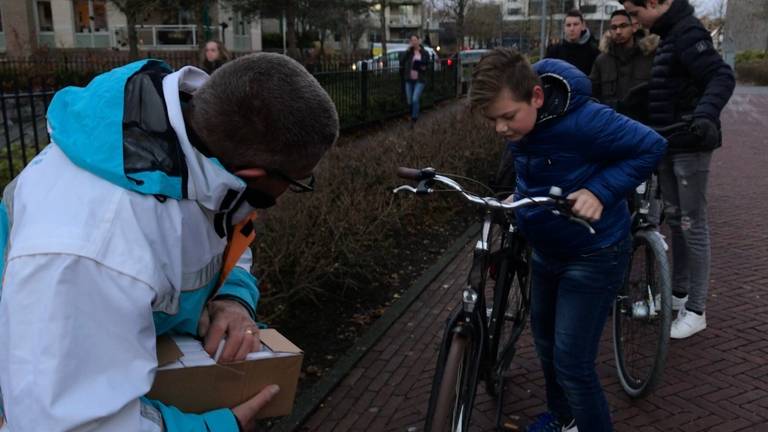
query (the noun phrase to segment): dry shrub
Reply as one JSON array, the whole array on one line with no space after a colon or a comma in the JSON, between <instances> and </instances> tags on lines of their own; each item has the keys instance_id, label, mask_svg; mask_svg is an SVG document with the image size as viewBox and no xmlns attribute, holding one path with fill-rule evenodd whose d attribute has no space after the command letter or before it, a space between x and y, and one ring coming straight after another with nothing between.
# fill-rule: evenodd
<instances>
[{"instance_id":1,"label":"dry shrub","mask_svg":"<svg viewBox=\"0 0 768 432\"><path fill-rule=\"evenodd\" d=\"M360 290L385 291L384 286L392 284L392 272L408 266L414 242L423 243L424 231L441 232L437 228L466 211L466 206L459 198L438 194L426 198L392 194L393 187L407 182L395 176L397 166L421 167L432 166L441 171L471 176L485 182L495 170L503 145L490 129L469 116L461 104L455 103L421 119L414 131L403 122L390 124L387 129L364 137L342 139L337 147L331 150L317 169L317 191L310 194L285 194L264 220L255 247L255 272L262 280L263 301L260 310L262 319L270 320L278 317L297 303L309 302L325 306L342 303L351 295L360 296Z\"/></svg>"},{"instance_id":2,"label":"dry shrub","mask_svg":"<svg viewBox=\"0 0 768 432\"><path fill-rule=\"evenodd\" d=\"M755 60L740 62L736 64L736 70L739 81L750 83L757 85L768 85L768 59L761 60Z\"/></svg>"}]
</instances>

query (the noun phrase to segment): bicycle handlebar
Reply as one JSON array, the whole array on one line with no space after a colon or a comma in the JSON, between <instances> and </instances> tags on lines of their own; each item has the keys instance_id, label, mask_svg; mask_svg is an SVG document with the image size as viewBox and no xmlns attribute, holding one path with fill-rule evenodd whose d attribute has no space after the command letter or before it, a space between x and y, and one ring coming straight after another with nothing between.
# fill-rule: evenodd
<instances>
[{"instance_id":1,"label":"bicycle handlebar","mask_svg":"<svg viewBox=\"0 0 768 432\"><path fill-rule=\"evenodd\" d=\"M655 128L654 129L657 133L663 136L667 136L676 133L681 132L685 132L690 131L691 125L689 122L678 122L667 126Z\"/></svg>"},{"instance_id":2,"label":"bicycle handlebar","mask_svg":"<svg viewBox=\"0 0 768 432\"><path fill-rule=\"evenodd\" d=\"M441 175L433 168L416 169L403 167L399 167L396 172L400 178L419 181L417 187L402 185L392 190L395 194L404 191L420 195L429 194L434 192L429 183L437 182L459 193L469 202L494 210L509 210L534 205L553 204L553 214L565 216L570 220L585 227L591 234L595 234L594 228L586 221L575 216L572 212L570 203L562 195L562 191L559 187L551 186L549 196L527 197L512 202L502 201L495 197L481 197L464 190L459 183L448 177Z\"/></svg>"}]
</instances>

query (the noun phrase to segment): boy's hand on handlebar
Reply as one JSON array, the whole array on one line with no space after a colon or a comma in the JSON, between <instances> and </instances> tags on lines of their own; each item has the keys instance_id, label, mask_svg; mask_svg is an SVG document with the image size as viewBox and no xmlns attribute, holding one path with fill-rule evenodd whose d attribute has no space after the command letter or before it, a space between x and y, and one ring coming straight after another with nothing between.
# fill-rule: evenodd
<instances>
[{"instance_id":1,"label":"boy's hand on handlebar","mask_svg":"<svg viewBox=\"0 0 768 432\"><path fill-rule=\"evenodd\" d=\"M603 206L599 199L591 192L586 189L580 189L568 195L567 200L572 203L572 211L574 215L591 222L594 222L600 219L603 211Z\"/></svg>"}]
</instances>

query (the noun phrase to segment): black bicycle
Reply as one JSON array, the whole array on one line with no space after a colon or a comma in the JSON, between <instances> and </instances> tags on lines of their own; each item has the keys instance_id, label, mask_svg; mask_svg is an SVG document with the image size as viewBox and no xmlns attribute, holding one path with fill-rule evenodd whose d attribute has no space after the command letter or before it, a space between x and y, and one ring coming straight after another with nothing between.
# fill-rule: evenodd
<instances>
[{"instance_id":1,"label":"black bicycle","mask_svg":"<svg viewBox=\"0 0 768 432\"><path fill-rule=\"evenodd\" d=\"M652 177L638 187L630 202L633 208L632 219L633 252L625 283L616 300L613 313L613 344L619 379L624 390L630 397L637 398L645 396L660 383L666 362L672 316L671 275L667 252L668 247L658 228L661 222L661 206L656 177ZM698 133L691 129L691 122L681 122L656 130L668 139L675 139L677 135L683 136Z\"/></svg>"},{"instance_id":2,"label":"black bicycle","mask_svg":"<svg viewBox=\"0 0 768 432\"><path fill-rule=\"evenodd\" d=\"M592 227L586 222L573 216L569 204L558 187L551 188L549 196L523 198L514 202L502 201L495 197L482 197L469 192L453 179L430 168L421 169L399 168L397 173L401 178L417 181L417 186L399 186L394 192L408 192L423 195L435 192L434 186L439 185L457 193L483 210L481 235L474 248L472 264L461 298L461 305L454 310L446 325L437 362L427 414L425 431L468 431L478 382L483 380L487 392L497 398L496 426L502 428L502 413L505 384L503 374L508 368L515 354L515 344L526 326L530 301L530 249L518 232L512 210L523 206L540 205L550 206L554 213L567 217L594 233Z\"/></svg>"}]
</instances>

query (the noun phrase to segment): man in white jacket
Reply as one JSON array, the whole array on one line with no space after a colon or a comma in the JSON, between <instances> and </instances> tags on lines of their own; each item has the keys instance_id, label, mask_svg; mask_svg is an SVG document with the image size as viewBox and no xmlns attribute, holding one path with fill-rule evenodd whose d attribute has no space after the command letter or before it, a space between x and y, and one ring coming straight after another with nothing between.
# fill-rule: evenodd
<instances>
[{"instance_id":1,"label":"man in white jacket","mask_svg":"<svg viewBox=\"0 0 768 432\"><path fill-rule=\"evenodd\" d=\"M228 63L212 76L190 66L173 73L162 61L138 61L98 76L85 88L66 87L55 95L47 114L52 141L5 190L0 211L0 246L4 246L3 281L0 302L0 385L6 422L3 431L234 431L252 429L255 412L280 389L269 387L244 405L195 415L144 397L152 386L156 365L155 335L172 332L202 336L207 351L213 354L222 339L226 339L220 362L237 361L259 347L258 332L254 319L259 295L255 278L250 274L251 254L246 250L233 271L222 274L225 249L238 223L247 223L254 209L270 207L287 188L312 191L312 183L303 181L338 136L338 120L334 105L317 81L292 59L276 54L255 54Z\"/></svg>"}]
</instances>

